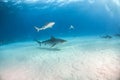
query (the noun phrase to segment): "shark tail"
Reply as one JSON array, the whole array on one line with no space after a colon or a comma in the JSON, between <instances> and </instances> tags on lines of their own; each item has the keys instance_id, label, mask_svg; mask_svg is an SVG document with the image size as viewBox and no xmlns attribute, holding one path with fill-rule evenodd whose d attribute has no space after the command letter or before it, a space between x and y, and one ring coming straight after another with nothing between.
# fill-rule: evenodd
<instances>
[{"instance_id":1,"label":"shark tail","mask_svg":"<svg viewBox=\"0 0 120 80\"><path fill-rule=\"evenodd\" d=\"M37 40L35 40L41 47L42 42L41 42Z\"/></svg>"},{"instance_id":2,"label":"shark tail","mask_svg":"<svg viewBox=\"0 0 120 80\"><path fill-rule=\"evenodd\" d=\"M40 28L35 26L34 27L37 31L38 32L43 29Z\"/></svg>"}]
</instances>

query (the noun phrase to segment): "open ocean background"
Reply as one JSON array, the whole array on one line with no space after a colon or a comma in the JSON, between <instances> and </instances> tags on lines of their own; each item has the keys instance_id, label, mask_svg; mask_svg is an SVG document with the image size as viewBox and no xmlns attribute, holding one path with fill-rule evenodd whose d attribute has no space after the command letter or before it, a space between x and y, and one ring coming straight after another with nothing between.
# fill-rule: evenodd
<instances>
[{"instance_id":1,"label":"open ocean background","mask_svg":"<svg viewBox=\"0 0 120 80\"><path fill-rule=\"evenodd\" d=\"M22 40L38 38L42 38L47 37L47 38L52 35L55 36L73 37L84 36L97 35L97 36L101 35L112 34L120 33L120 1L118 0L72 0L0 0L0 40L5 41L18 40ZM37 26L41 27L47 23L53 21L56 23L52 29L48 29L43 31L37 32L36 31L33 26ZM75 29L73 30L71 30L69 29L70 25L73 25Z\"/></svg>"}]
</instances>

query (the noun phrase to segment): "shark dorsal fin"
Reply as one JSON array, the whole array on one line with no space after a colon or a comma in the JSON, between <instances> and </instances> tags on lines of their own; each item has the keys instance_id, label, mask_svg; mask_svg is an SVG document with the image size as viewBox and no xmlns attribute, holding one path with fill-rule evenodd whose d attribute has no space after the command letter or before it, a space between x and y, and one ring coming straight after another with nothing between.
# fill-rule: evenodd
<instances>
[{"instance_id":1,"label":"shark dorsal fin","mask_svg":"<svg viewBox=\"0 0 120 80\"><path fill-rule=\"evenodd\" d=\"M55 37L51 36L51 39L55 39Z\"/></svg>"}]
</instances>

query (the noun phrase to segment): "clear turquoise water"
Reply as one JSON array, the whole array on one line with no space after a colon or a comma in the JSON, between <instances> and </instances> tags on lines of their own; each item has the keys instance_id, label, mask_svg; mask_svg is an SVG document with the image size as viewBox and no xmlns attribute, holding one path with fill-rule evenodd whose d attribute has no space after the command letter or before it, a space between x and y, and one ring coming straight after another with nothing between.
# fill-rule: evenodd
<instances>
[{"instance_id":1,"label":"clear turquoise water","mask_svg":"<svg viewBox=\"0 0 120 80\"><path fill-rule=\"evenodd\" d=\"M120 37L114 34L120 34L120 11L119 9L120 5L120 1L118 0L67 0L69 1L63 0L7 0L1 0L0 3L0 80L119 80L120 78L119 73L120 75ZM44 46L40 47L34 40L37 39L41 41L51 38L49 36L53 36L67 40L67 42L63 44L54 46L56 47L51 48L48 46ZM55 22L53 28L48 29L37 32L34 27L35 26L41 27L50 22ZM107 38L101 38L106 35L110 35L112 37L111 39ZM71 24L75 29L70 29Z\"/></svg>"},{"instance_id":2,"label":"clear turquoise water","mask_svg":"<svg viewBox=\"0 0 120 80\"><path fill-rule=\"evenodd\" d=\"M12 1L7 0L3 0L1 1L0 2L0 39L3 40L8 41L13 40L11 41L18 40L32 39L37 38L42 38L46 37L47 38L52 35L57 36L64 36L69 37L78 36L100 35L105 34L113 34L120 33L120 27L119 20L120 20L119 2L118 0L116 1L112 0L110 1L104 0L100 1L94 0L86 0L88 1L82 0L75 0L77 1L71 0L67 2L64 0L57 0L59 1L51 0L42 1L44 0L36 1L38 0L32 1L34 0L24 0L26 1L18 0L10 0ZM33 27L33 26L37 26L41 27L47 23L53 21L56 23L54 27L52 29L48 29L43 31L40 31L38 34L36 31ZM72 25L76 28L73 30L69 30L70 25Z\"/></svg>"}]
</instances>

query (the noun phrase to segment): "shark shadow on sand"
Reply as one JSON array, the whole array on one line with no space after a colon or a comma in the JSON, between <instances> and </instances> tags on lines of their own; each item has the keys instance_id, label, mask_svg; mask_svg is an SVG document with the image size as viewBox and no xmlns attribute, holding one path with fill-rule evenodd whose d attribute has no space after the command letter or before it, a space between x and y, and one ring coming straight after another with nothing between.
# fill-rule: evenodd
<instances>
[{"instance_id":1,"label":"shark shadow on sand","mask_svg":"<svg viewBox=\"0 0 120 80\"><path fill-rule=\"evenodd\" d=\"M56 48L50 48L42 47L37 48L41 50L53 51L60 51L62 49Z\"/></svg>"}]
</instances>

